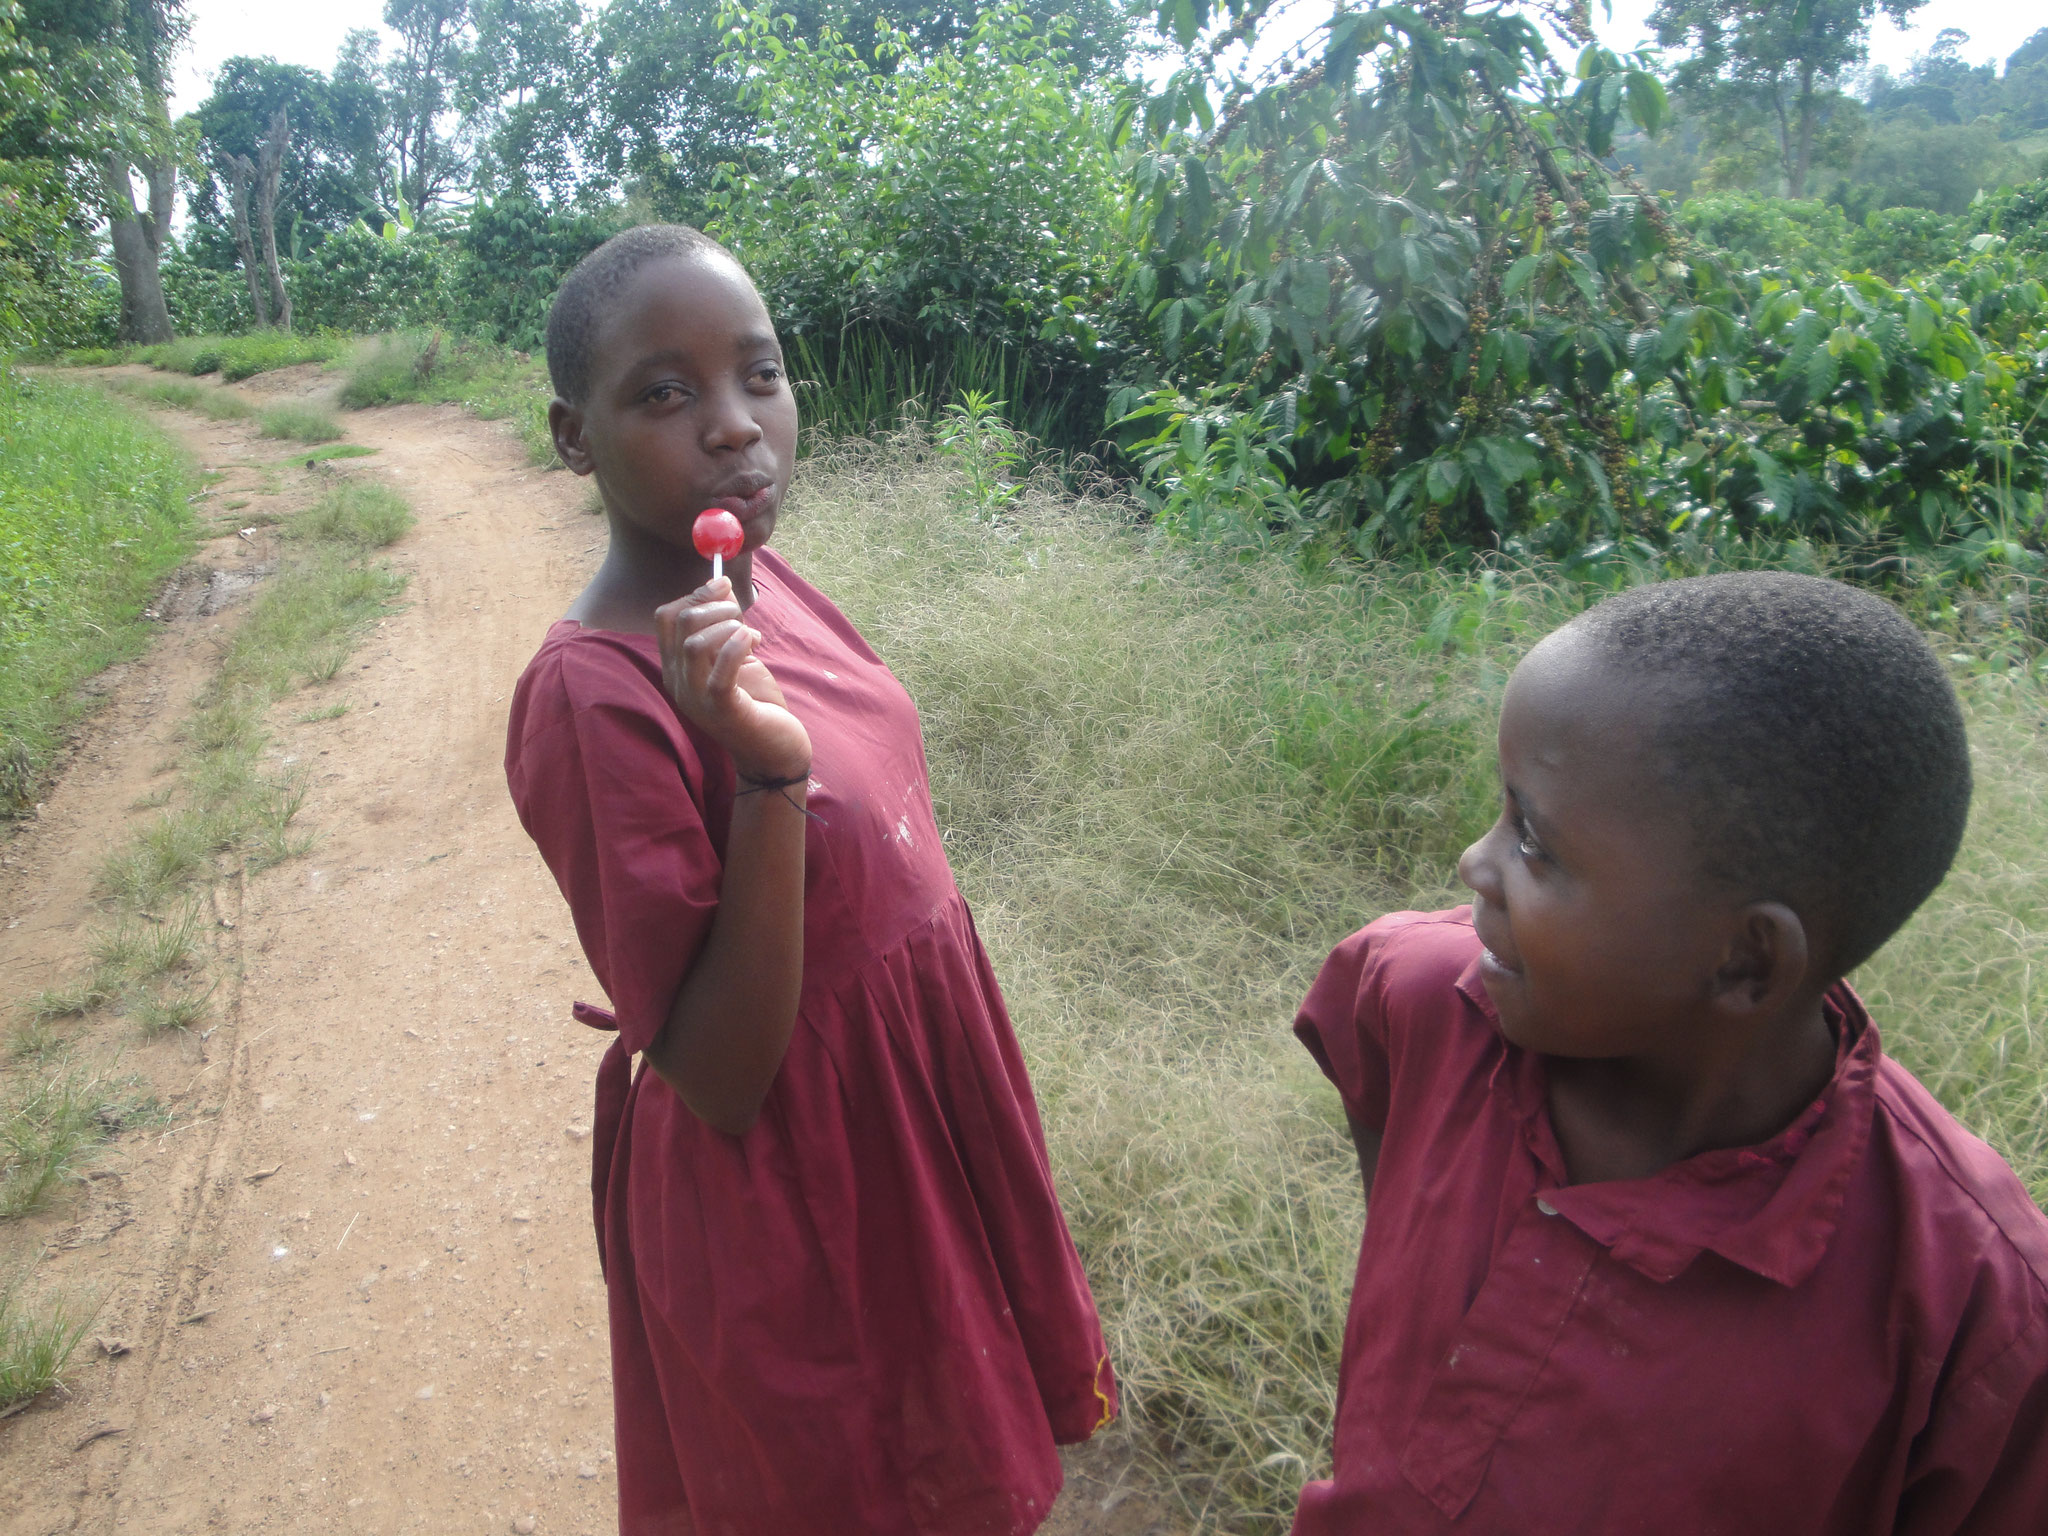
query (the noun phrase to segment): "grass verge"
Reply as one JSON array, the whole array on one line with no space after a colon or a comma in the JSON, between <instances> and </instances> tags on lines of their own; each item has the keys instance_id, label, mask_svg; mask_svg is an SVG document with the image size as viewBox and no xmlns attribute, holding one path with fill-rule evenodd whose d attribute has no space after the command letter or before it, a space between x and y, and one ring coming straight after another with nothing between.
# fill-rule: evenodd
<instances>
[{"instance_id":1,"label":"grass verge","mask_svg":"<svg viewBox=\"0 0 2048 1536\"><path fill-rule=\"evenodd\" d=\"M344 430L332 413L319 407L295 403L288 403L266 408L260 413L259 432L265 438L288 439L310 444L331 443L345 435Z\"/></svg>"},{"instance_id":2,"label":"grass verge","mask_svg":"<svg viewBox=\"0 0 2048 1536\"><path fill-rule=\"evenodd\" d=\"M547 406L552 393L542 364L524 353L438 331L398 332L360 341L350 356L339 402L350 410L404 402L458 403L482 419L507 419L512 423L532 464L555 464L553 442L547 426Z\"/></svg>"},{"instance_id":3,"label":"grass verge","mask_svg":"<svg viewBox=\"0 0 2048 1536\"><path fill-rule=\"evenodd\" d=\"M141 379L124 376L106 376L97 381L104 386L151 405L195 412L216 420L246 419L256 413L256 407L236 392L187 380Z\"/></svg>"},{"instance_id":4,"label":"grass verge","mask_svg":"<svg viewBox=\"0 0 2048 1536\"><path fill-rule=\"evenodd\" d=\"M218 371L224 381L235 382L260 373L309 362L328 362L344 355L350 348L349 340L328 335L264 331L235 336L182 337L159 345L134 348L125 355L127 360L143 362L166 371L198 376Z\"/></svg>"},{"instance_id":5,"label":"grass verge","mask_svg":"<svg viewBox=\"0 0 2048 1536\"><path fill-rule=\"evenodd\" d=\"M1287 1028L1316 969L1335 941L1385 910L1454 904L1456 854L1494 813L1493 717L1513 661L1585 599L1566 585L1449 573L1304 574L1275 560L1234 567L1142 538L1115 504L1075 505L1036 483L993 522L960 511L958 475L916 439L892 449L825 448L805 463L779 543L827 586L920 703L940 827L993 955L1033 1073L1061 1194L1101 1304L1137 1441L1191 1520L1208 1532L1284 1532L1303 1479L1327 1473L1341 1337L1364 1212L1341 1108ZM1979 770L1978 806L1958 869L1912 924L1857 977L1893 1050L2048 1199L2048 925L2048 825L2038 745L2048 712L2034 683L1990 675L1964 681Z\"/></svg>"},{"instance_id":6,"label":"grass verge","mask_svg":"<svg viewBox=\"0 0 2048 1536\"><path fill-rule=\"evenodd\" d=\"M30 1295L26 1270L0 1283L0 1411L34 1397L56 1382L62 1369L90 1324L93 1312L73 1299L54 1294Z\"/></svg>"},{"instance_id":7,"label":"grass verge","mask_svg":"<svg viewBox=\"0 0 2048 1536\"><path fill-rule=\"evenodd\" d=\"M208 925L199 899L207 886L233 868L260 868L305 851L312 839L294 825L305 796L304 778L291 767L266 763L269 707L302 685L334 676L356 638L403 591L403 578L367 557L411 527L411 512L389 489L343 482L285 524L291 554L236 628L214 677L184 725L177 786L155 802L164 809L105 861L97 881L107 919L89 938L89 957L72 983L29 999L19 1010L9 1070L0 1079L0 1221L16 1219L45 1205L123 1125L164 1113L133 1082L84 1066L64 1021L119 1007L145 1036L193 1027L209 1015L214 987L204 982ZM19 1281L0 1294L0 1406L34 1396L53 1382L82 1333L79 1305L59 1295L30 1297Z\"/></svg>"},{"instance_id":8,"label":"grass verge","mask_svg":"<svg viewBox=\"0 0 2048 1536\"><path fill-rule=\"evenodd\" d=\"M69 728L92 704L78 687L107 666L140 653L148 631L139 616L152 590L192 549L192 466L177 446L125 406L93 388L0 368L0 419L7 423L0 449L0 814L17 814L30 805Z\"/></svg>"}]
</instances>

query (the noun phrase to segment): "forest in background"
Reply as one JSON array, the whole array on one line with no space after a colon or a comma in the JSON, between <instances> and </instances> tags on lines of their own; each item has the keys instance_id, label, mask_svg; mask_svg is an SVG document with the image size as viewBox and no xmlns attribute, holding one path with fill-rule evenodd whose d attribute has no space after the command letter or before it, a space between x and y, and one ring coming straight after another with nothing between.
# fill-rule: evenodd
<instances>
[{"instance_id":1,"label":"forest in background","mask_svg":"<svg viewBox=\"0 0 2048 1536\"><path fill-rule=\"evenodd\" d=\"M231 58L196 111L172 121L163 84L187 24L181 0L0 0L0 328L15 348L48 352L267 330L446 333L461 344L530 352L560 276L613 231L655 218L702 224L750 265L784 331L813 423L855 434L970 398L1047 451L1091 454L1127 479L1151 519L1230 552L1535 562L1605 581L1737 561L1822 566L1886 584L1973 582L2040 567L2048 454L2039 426L2048 395L2048 27L1998 65L1966 63L1967 35L1951 28L1900 76L1863 67L1873 19L1920 14L1928 0L1661 0L1650 19L1663 51L1624 58L1594 43L1585 0L1343 7L1270 64L1248 66L1269 0L765 0L754 8L625 0L389 0L386 33L354 32L330 70Z\"/></svg>"}]
</instances>

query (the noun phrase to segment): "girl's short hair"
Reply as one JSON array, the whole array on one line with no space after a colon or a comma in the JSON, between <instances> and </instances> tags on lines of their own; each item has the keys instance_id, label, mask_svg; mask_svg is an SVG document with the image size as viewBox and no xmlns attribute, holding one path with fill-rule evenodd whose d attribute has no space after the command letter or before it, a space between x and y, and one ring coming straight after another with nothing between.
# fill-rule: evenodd
<instances>
[{"instance_id":1,"label":"girl's short hair","mask_svg":"<svg viewBox=\"0 0 2048 1536\"><path fill-rule=\"evenodd\" d=\"M694 227L680 224L648 224L629 229L611 238L580 261L563 282L552 303L546 327L546 356L551 382L557 395L572 403L581 403L589 390L593 343L600 317L622 287L642 267L656 260L714 255L734 260L724 246Z\"/></svg>"},{"instance_id":2,"label":"girl's short hair","mask_svg":"<svg viewBox=\"0 0 2048 1536\"><path fill-rule=\"evenodd\" d=\"M1943 664L1917 626L1876 594L1834 581L1782 572L1739 572L1647 585L1610 597L1574 620L1567 630L1593 644L1629 685L1643 685L1656 715L1650 739L1667 781L1683 798L1704 870L1754 900L1780 900L1823 927L1829 951L1818 958L1837 979L1873 954L1942 881L1962 840L1973 786L1961 706Z\"/></svg>"}]
</instances>

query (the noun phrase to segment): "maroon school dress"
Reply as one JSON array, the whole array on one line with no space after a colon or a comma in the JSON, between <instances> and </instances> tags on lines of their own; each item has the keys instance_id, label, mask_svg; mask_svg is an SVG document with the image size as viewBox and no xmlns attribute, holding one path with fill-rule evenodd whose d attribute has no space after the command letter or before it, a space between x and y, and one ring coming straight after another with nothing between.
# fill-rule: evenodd
<instances>
[{"instance_id":1,"label":"maroon school dress","mask_svg":"<svg viewBox=\"0 0 2048 1536\"><path fill-rule=\"evenodd\" d=\"M1114 1412L1114 1386L1095 1306L1056 1199L1031 1087L994 978L944 854L931 803L918 718L907 694L841 613L765 549L754 556L758 650L814 744L805 876L805 972L792 1040L754 1127L735 1138L701 1123L658 1077L628 1061L654 1038L714 916L735 782L729 757L677 714L662 689L655 639L556 623L513 694L506 767L515 807L567 897L584 951L613 1004L619 1036L599 1072L594 1191L610 1309L622 1532L735 1536L1028 1533L1042 1522L1062 1480L1054 1445L1084 1440ZM579 1006L584 1022L610 1024L613 1016Z\"/></svg>"}]
</instances>

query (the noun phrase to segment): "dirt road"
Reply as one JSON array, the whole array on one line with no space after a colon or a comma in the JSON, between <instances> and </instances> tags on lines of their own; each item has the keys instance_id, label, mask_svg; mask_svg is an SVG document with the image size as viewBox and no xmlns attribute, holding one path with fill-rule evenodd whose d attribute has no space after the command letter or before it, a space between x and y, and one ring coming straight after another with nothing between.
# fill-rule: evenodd
<instances>
[{"instance_id":1,"label":"dirt road","mask_svg":"<svg viewBox=\"0 0 2048 1536\"><path fill-rule=\"evenodd\" d=\"M592 1074L605 1041L569 1022L571 999L600 1000L550 878L511 814L500 771L507 695L541 635L594 565L603 537L578 481L528 468L511 438L448 407L398 407L346 417L352 439L378 452L314 472L240 424L161 415L209 467L226 467L214 504L280 512L316 493L322 473L385 477L411 497L420 523L390 554L412 579L406 600L320 693L278 706L271 751L312 768L301 824L320 833L313 853L215 893L213 1033L133 1043L125 1059L177 1113L171 1128L130 1130L57 1207L8 1233L9 1255L45 1250L39 1277L93 1292L101 1306L68 1385L0 1425L0 1532L522 1532L603 1533L616 1527L604 1300L590 1229L587 1182ZM0 848L0 987L12 998L53 983L84 950L94 866L148 812L135 805L160 783L176 727L236 612L216 600L268 564L268 532L209 544L201 562L226 574L173 598L155 650L108 680L109 702L37 820ZM1113 1443L1079 1461L1047 1536L1133 1536L1158 1528L1143 1498L1126 1498ZM248 393L319 394L332 381L299 369L247 383ZM344 717L296 724L296 714L343 700ZM100 1018L92 1029L135 1034L122 1019Z\"/></svg>"}]
</instances>

